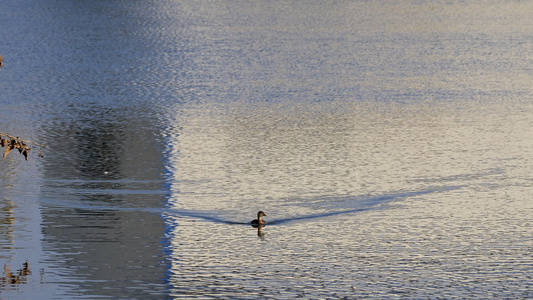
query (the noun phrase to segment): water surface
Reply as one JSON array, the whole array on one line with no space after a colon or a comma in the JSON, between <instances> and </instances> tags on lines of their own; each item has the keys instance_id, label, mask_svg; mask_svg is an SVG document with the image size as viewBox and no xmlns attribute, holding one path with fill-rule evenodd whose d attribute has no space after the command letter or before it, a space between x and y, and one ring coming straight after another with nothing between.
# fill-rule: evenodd
<instances>
[{"instance_id":1,"label":"water surface","mask_svg":"<svg viewBox=\"0 0 533 300\"><path fill-rule=\"evenodd\" d=\"M533 114L530 3L515 1L434 2L302 1L247 2L175 1L22 1L7 1L0 12L0 52L4 57L4 67L0 71L0 131L48 145L40 159L35 146L27 163L15 152L0 162L0 262L6 264L0 287L0 299L93 299L415 299L524 299L533 297L531 287L533 217L531 168ZM260 209L267 213L268 226L258 229L247 225Z\"/></svg>"}]
</instances>

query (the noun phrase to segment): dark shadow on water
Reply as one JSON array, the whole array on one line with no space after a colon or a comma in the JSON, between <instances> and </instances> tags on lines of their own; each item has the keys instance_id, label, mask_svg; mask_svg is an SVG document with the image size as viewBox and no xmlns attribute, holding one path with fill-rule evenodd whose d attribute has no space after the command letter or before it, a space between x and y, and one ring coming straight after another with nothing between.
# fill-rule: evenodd
<instances>
[{"instance_id":1,"label":"dark shadow on water","mask_svg":"<svg viewBox=\"0 0 533 300\"><path fill-rule=\"evenodd\" d=\"M433 193L460 189L465 186L449 186L447 187L438 187L430 189L415 191L394 193L365 198L357 197L357 200L353 200L358 207L350 209L338 210L330 212L313 214L288 218L269 220L266 222L266 226L279 225L291 222L310 220L345 214L357 213L358 212L376 209L388 203L410 197ZM174 209L169 209L165 212L168 214L174 214L183 217L189 217L196 218L211 222L232 225L252 225L248 222L239 222L227 220L214 215L212 212L180 210ZM342 199L346 202L356 198L354 197L345 197Z\"/></svg>"},{"instance_id":2,"label":"dark shadow on water","mask_svg":"<svg viewBox=\"0 0 533 300\"><path fill-rule=\"evenodd\" d=\"M303 216L272 220L267 223L267 225L278 225L292 222L322 218L339 215L355 213L363 211L378 209L381 206L391 202L410 197L433 193L459 189L464 186L453 186L451 187L443 187L424 190L407 192L403 192L371 197L363 199L359 198L357 202L362 204L360 207L323 213L313 214Z\"/></svg>"},{"instance_id":3,"label":"dark shadow on water","mask_svg":"<svg viewBox=\"0 0 533 300\"><path fill-rule=\"evenodd\" d=\"M361 208L348 210L337 211L325 213L314 214L296 217L282 219L278 219L274 220L268 222L267 225L271 226L272 225L278 225L293 222L305 220L309 220L337 215L354 213L373 209L375 207L369 207L365 208Z\"/></svg>"}]
</instances>

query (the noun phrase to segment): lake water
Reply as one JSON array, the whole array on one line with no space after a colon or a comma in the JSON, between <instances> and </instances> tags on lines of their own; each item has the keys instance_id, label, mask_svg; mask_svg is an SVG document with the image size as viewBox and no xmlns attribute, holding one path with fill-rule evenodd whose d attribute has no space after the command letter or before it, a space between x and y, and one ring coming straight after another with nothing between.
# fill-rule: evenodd
<instances>
[{"instance_id":1,"label":"lake water","mask_svg":"<svg viewBox=\"0 0 533 300\"><path fill-rule=\"evenodd\" d=\"M28 163L17 152L0 161L0 263L5 264L0 285L0 299L512 299L533 299L533 20L532 1L140 1L5 0L0 7L0 52L5 60L0 72L0 131L48 146L40 159L38 146L33 145ZM261 229L247 225L260 209L266 212L267 225Z\"/></svg>"}]
</instances>

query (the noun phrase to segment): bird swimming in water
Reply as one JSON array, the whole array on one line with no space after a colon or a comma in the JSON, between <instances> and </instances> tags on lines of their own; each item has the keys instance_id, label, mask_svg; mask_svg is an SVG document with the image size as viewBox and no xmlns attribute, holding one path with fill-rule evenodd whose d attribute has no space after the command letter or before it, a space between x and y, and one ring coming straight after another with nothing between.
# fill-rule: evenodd
<instances>
[{"instance_id":1,"label":"bird swimming in water","mask_svg":"<svg viewBox=\"0 0 533 300\"><path fill-rule=\"evenodd\" d=\"M262 225L266 224L266 221L263 221L262 218L263 216L267 216L263 211L259 211L257 214L257 219L252 220L251 223L253 225Z\"/></svg>"}]
</instances>

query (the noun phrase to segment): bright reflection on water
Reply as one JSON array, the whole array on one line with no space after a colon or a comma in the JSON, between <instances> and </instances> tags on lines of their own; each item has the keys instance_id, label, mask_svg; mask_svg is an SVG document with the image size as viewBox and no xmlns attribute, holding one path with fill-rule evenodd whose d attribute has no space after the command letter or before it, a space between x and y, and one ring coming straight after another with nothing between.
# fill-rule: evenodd
<instances>
[{"instance_id":1,"label":"bright reflection on water","mask_svg":"<svg viewBox=\"0 0 533 300\"><path fill-rule=\"evenodd\" d=\"M322 110L288 111L284 108L258 107L217 114L198 114L182 120L183 129L178 139L180 147L173 165L179 178L173 181L171 205L184 210L200 210L196 220L175 216L166 217L176 223L173 244L174 296L209 295L215 297L220 293L231 298L240 296L281 298L360 297L484 297L500 294L522 296L527 295L528 270L530 266L531 207L528 189L531 184L527 161L518 158L528 151L531 105L523 103L528 113L520 114L506 105L490 104L483 107L458 107L454 104L425 107L413 106L387 107L386 111L364 106L345 106L333 111L321 104ZM265 210L272 225L265 226L259 244L254 230L225 224L224 220L248 222L259 209ZM212 216L223 219L213 225Z\"/></svg>"},{"instance_id":2,"label":"bright reflection on water","mask_svg":"<svg viewBox=\"0 0 533 300\"><path fill-rule=\"evenodd\" d=\"M49 145L40 160L35 146L28 163L15 153L0 161L0 262L6 264L0 282L0 297L12 299L193 299L403 299L470 298L519 299L532 298L531 286L533 218L532 188L533 126L531 35L533 24L529 2L505 1L384 3L380 1L276 1L272 2L224 1L8 1L0 9L0 52L4 57L4 67L0 71L0 131ZM260 209L266 212L268 224L262 229L247 225Z\"/></svg>"}]
</instances>

